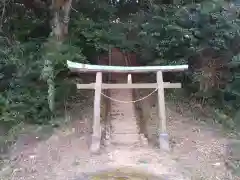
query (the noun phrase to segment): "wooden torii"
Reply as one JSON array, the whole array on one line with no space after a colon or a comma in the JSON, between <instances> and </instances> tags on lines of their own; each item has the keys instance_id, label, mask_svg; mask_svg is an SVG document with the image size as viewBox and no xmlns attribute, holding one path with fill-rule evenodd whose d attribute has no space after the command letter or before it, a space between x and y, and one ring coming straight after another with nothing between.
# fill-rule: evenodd
<instances>
[{"instance_id":1,"label":"wooden torii","mask_svg":"<svg viewBox=\"0 0 240 180\"><path fill-rule=\"evenodd\" d=\"M100 149L101 131L100 117L101 99L101 93L102 89L158 89L158 110L160 123L159 134L159 139L160 149L169 151L169 146L168 135L166 125L165 102L164 92L164 88L181 88L181 83L172 83L163 81L163 72L179 72L188 69L188 65L163 66L130 66L126 67L122 66L110 66L94 65L78 63L67 61L68 68L73 72L96 72L96 82L88 84L77 84L77 89L95 89L94 108L93 125L93 129L91 149L92 152L96 152ZM124 73L128 74L128 83L118 84L112 84L102 83L102 73ZM157 83L149 83L133 84L131 80L131 73L149 73L151 72L155 72L157 77Z\"/></svg>"}]
</instances>

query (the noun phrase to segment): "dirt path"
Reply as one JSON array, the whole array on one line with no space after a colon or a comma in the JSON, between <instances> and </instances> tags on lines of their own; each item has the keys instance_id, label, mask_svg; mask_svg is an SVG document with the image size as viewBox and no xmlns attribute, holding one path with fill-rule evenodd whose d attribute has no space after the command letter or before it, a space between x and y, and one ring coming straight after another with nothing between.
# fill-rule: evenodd
<instances>
[{"instance_id":1,"label":"dirt path","mask_svg":"<svg viewBox=\"0 0 240 180\"><path fill-rule=\"evenodd\" d=\"M171 153L165 153L151 147L142 147L141 145L133 147L115 145L108 149L103 149L100 155L91 155L89 152L89 127L87 123L92 117L92 111L91 107L84 109L84 117L80 118L79 109L84 108L76 105L75 110L72 115L72 122L67 126L57 130L49 139L30 145L25 148L19 154L12 154L11 168L7 165L4 172L11 172L6 176L0 176L4 180L73 180L84 180L79 176L83 172L91 172L95 170L104 170L108 168L127 166L145 170L160 177L164 180L167 178L176 180L187 179L199 180L203 179L212 180L227 180L227 171L224 164L224 158L226 147L226 140L217 132L207 126L195 122L189 117L185 117L180 114L175 112L171 106L167 107L168 121L168 127L170 132L172 151ZM133 134L137 132L135 121L129 121L129 126L125 122L126 126L122 124L127 118L121 115L121 121L117 121L112 124L115 130L116 140L123 138L116 134L120 129L126 132L130 129ZM117 111L114 108L118 107L119 113L126 113L126 109L130 112L132 111L130 106L122 105L123 110L117 105L112 103L113 111ZM113 92L116 99L125 97L125 101L131 99L127 91L120 96L118 91ZM152 108L153 122L148 126L155 126L156 116L156 109ZM134 135L134 140L129 142L137 142ZM134 119L130 113L128 117Z\"/></svg>"}]
</instances>

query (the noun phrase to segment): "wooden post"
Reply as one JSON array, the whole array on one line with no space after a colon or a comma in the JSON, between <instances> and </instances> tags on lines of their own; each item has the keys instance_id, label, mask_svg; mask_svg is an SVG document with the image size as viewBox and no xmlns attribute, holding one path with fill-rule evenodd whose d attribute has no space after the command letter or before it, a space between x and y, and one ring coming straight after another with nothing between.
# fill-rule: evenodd
<instances>
[{"instance_id":1,"label":"wooden post","mask_svg":"<svg viewBox=\"0 0 240 180\"><path fill-rule=\"evenodd\" d=\"M160 126L159 139L160 148L163 150L169 151L169 143L167 131L166 124L165 104L164 91L164 85L162 71L158 71L157 73L157 77L158 93L158 110L160 122Z\"/></svg>"},{"instance_id":2,"label":"wooden post","mask_svg":"<svg viewBox=\"0 0 240 180\"><path fill-rule=\"evenodd\" d=\"M131 74L128 74L128 75L127 79L128 77L127 81L128 79L127 83L129 84L132 84L132 78Z\"/></svg>"},{"instance_id":3,"label":"wooden post","mask_svg":"<svg viewBox=\"0 0 240 180\"><path fill-rule=\"evenodd\" d=\"M91 152L95 153L99 151L100 147L101 133L100 114L101 108L101 96L102 76L102 72L97 72L96 75L95 92L94 105L94 109L93 126L93 133L92 137Z\"/></svg>"}]
</instances>

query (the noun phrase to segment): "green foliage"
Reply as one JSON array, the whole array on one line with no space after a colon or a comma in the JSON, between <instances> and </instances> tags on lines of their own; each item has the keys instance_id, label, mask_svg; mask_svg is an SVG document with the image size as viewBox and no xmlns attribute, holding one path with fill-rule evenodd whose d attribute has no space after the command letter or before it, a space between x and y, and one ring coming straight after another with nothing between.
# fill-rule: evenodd
<instances>
[{"instance_id":1,"label":"green foliage","mask_svg":"<svg viewBox=\"0 0 240 180\"><path fill-rule=\"evenodd\" d=\"M201 3L190 3L183 6L175 5L166 5L162 6L158 5L154 5L152 12L145 14L140 14L141 21L134 20L139 23L139 37L141 40L142 49L148 49L154 54L155 58L147 59L148 63L152 60L154 64L166 64L185 63L190 56L199 51L206 48L212 48L218 50L227 49L231 52L231 40L237 36L239 31L239 21L236 15L237 10L233 8L228 7L228 3L221 1L204 1ZM136 15L135 19L140 17L138 13Z\"/></svg>"},{"instance_id":2,"label":"green foliage","mask_svg":"<svg viewBox=\"0 0 240 180\"><path fill-rule=\"evenodd\" d=\"M64 44L55 41L51 39L45 44L45 52L43 57L44 61L44 65L42 71L42 78L47 82L48 86L48 102L49 108L53 113L55 109L55 79L58 74L66 68L66 60L84 62L85 58L79 49L66 43Z\"/></svg>"},{"instance_id":3,"label":"green foliage","mask_svg":"<svg viewBox=\"0 0 240 180\"><path fill-rule=\"evenodd\" d=\"M107 18L106 20L94 21L94 19L89 18L83 14L78 14L79 16L75 19L73 19L73 20L71 28L70 41L74 44L79 47L82 47L83 49L84 54L89 57L95 55L95 59L99 52L101 52L108 51L109 45L113 47L119 47L119 48L131 51L135 50L135 46L136 42L132 40L132 41L127 39L126 32L126 28L122 22L116 23L110 22L111 18Z\"/></svg>"},{"instance_id":4,"label":"green foliage","mask_svg":"<svg viewBox=\"0 0 240 180\"><path fill-rule=\"evenodd\" d=\"M46 98L42 98L47 94L46 87L44 84L39 78L41 68L39 65L41 60L39 55L37 53L35 54L32 52L38 52L39 44L32 42L29 44L22 45L17 45L18 50L11 48L11 50L5 51L5 58L7 59L2 59L1 65L2 73L2 77L5 81L1 87L1 122L10 123L15 124L24 121L40 122L47 119L48 109L44 108L47 104ZM7 76L11 76L8 79Z\"/></svg>"}]
</instances>

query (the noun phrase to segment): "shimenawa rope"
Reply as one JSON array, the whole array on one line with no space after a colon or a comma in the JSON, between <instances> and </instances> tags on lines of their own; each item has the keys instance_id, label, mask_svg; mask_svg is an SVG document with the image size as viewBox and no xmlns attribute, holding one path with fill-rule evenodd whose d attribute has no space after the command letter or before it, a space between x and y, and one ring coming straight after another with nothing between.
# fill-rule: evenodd
<instances>
[{"instance_id":1,"label":"shimenawa rope","mask_svg":"<svg viewBox=\"0 0 240 180\"><path fill-rule=\"evenodd\" d=\"M113 101L123 103L135 103L143 100L147 98L157 91L158 89L157 87L156 89L147 95L143 97L133 101L123 101L116 99L112 98L108 96L103 93L101 93L103 96Z\"/></svg>"}]
</instances>

